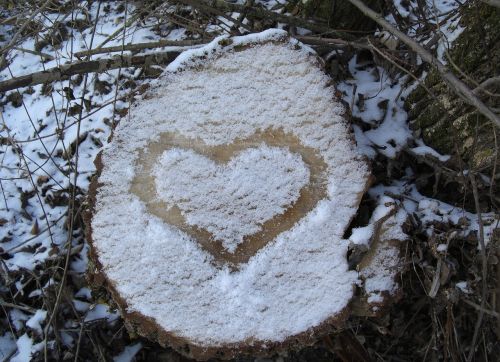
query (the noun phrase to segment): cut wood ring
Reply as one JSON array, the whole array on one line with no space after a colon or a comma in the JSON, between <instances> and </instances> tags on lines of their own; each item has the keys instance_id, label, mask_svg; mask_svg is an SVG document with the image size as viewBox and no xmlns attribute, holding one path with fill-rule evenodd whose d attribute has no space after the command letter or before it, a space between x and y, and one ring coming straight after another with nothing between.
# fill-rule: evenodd
<instances>
[{"instance_id":1,"label":"cut wood ring","mask_svg":"<svg viewBox=\"0 0 500 362\"><path fill-rule=\"evenodd\" d=\"M334 91L317 58L311 51L278 29L244 37L218 38L206 47L185 52L173 63L143 99L136 101L130 112L130 119L122 121L114 131L113 140L96 161L99 177L91 184L87 234L96 273L104 280L130 328L145 336L195 358L231 358L242 354L265 355L280 349L306 346L345 322L358 275L347 264L348 241L344 235L370 182L370 173L366 162L358 155L343 107L335 97ZM254 213L242 205L259 210ZM240 229L243 235L232 236Z\"/></svg>"}]
</instances>

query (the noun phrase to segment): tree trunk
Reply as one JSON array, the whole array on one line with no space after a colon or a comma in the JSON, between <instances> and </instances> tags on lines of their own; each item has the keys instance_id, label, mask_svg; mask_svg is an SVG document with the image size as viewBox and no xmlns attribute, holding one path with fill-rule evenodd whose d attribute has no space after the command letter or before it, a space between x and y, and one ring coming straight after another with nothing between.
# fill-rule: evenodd
<instances>
[{"instance_id":1,"label":"tree trunk","mask_svg":"<svg viewBox=\"0 0 500 362\"><path fill-rule=\"evenodd\" d=\"M406 103L412 128L417 132L421 134L425 142L440 152L446 154L455 155L455 162L459 163L465 168L480 170L491 169L499 158L495 155L498 150L497 129L493 123L489 121L470 106L449 91L446 85L435 71L431 71L427 77L424 83L438 98L431 97L422 86L417 87L408 98ZM498 108L499 103L500 83L487 80L500 75L500 10L484 4L476 4L466 9L460 25L465 27L464 31L455 42L449 53L452 60L447 59L449 68L453 69L452 61L467 77L461 77L487 105L493 108ZM485 82L482 87L470 80L474 79L481 83ZM494 92L497 96L491 96Z\"/></svg>"}]
</instances>

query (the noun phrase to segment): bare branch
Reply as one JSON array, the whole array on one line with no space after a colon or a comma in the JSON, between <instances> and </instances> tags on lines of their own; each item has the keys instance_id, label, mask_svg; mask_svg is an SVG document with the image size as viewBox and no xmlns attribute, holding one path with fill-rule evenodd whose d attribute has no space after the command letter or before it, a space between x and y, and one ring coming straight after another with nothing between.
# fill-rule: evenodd
<instances>
[{"instance_id":1,"label":"bare branch","mask_svg":"<svg viewBox=\"0 0 500 362\"><path fill-rule=\"evenodd\" d=\"M111 34L102 42L96 47L97 49L101 48L110 41L114 39L117 35L132 24L142 15L139 11L137 14L136 14L127 21L123 26L119 28ZM151 3L147 8L148 9L148 11L151 6Z\"/></svg>"},{"instance_id":2,"label":"bare branch","mask_svg":"<svg viewBox=\"0 0 500 362\"><path fill-rule=\"evenodd\" d=\"M84 51L76 52L74 54L77 58L81 58L97 54L126 51L141 51L139 50L158 48L170 46L182 47L191 46L202 45L212 40L211 38L207 39L185 40L172 41L170 40L162 40L155 42L151 42L132 44L115 46L103 48L96 48Z\"/></svg>"},{"instance_id":3,"label":"bare branch","mask_svg":"<svg viewBox=\"0 0 500 362\"><path fill-rule=\"evenodd\" d=\"M43 60L49 61L54 59L54 57L52 55L45 53L23 48L18 47L14 47L11 49L17 50L21 52L27 53L40 56Z\"/></svg>"},{"instance_id":4,"label":"bare branch","mask_svg":"<svg viewBox=\"0 0 500 362\"><path fill-rule=\"evenodd\" d=\"M43 83L69 79L73 75L89 73L93 72L100 73L104 72L108 70L117 69L121 67L139 67L147 65L154 65L170 63L179 55L180 51L171 51L167 52L162 52L139 56L127 56L89 61L84 61L66 64L53 68L47 70L13 78L6 81L0 82L0 92L4 92L22 87L31 86Z\"/></svg>"},{"instance_id":5,"label":"bare branch","mask_svg":"<svg viewBox=\"0 0 500 362\"><path fill-rule=\"evenodd\" d=\"M475 206L477 214L479 229L479 244L482 262L482 281L481 303L479 311L479 315L476 324L469 354L466 361L469 362L473 360L477 340L484 315L487 293L487 261L484 228L479 200L479 195L476 181L474 173L470 173L469 176L472 187Z\"/></svg>"},{"instance_id":6,"label":"bare branch","mask_svg":"<svg viewBox=\"0 0 500 362\"><path fill-rule=\"evenodd\" d=\"M500 313L497 312L489 309L481 308L481 306L467 299L463 298L461 299L467 304L471 306L477 310L494 317L500 319Z\"/></svg>"},{"instance_id":7,"label":"bare branch","mask_svg":"<svg viewBox=\"0 0 500 362\"><path fill-rule=\"evenodd\" d=\"M447 67L416 41L393 26L383 18L381 14L377 13L368 7L360 0L348 0L365 15L373 20L389 32L398 38L421 57L426 62L430 64L437 70L453 92L469 104L473 106L482 114L493 122L496 126L500 128L500 117L493 112L487 105L482 102L466 84L449 71Z\"/></svg>"},{"instance_id":8,"label":"bare branch","mask_svg":"<svg viewBox=\"0 0 500 362\"><path fill-rule=\"evenodd\" d=\"M17 309L33 314L35 314L37 310L31 307L23 305L15 304L7 302L6 302L2 299L0 299L0 305L7 308L13 308Z\"/></svg>"},{"instance_id":9,"label":"bare branch","mask_svg":"<svg viewBox=\"0 0 500 362\"><path fill-rule=\"evenodd\" d=\"M486 88L492 85L496 84L500 84L500 76L496 76L488 79L483 82L477 87L474 89L474 93L483 92L484 92L490 95L494 95L487 91L486 92Z\"/></svg>"},{"instance_id":10,"label":"bare branch","mask_svg":"<svg viewBox=\"0 0 500 362\"><path fill-rule=\"evenodd\" d=\"M295 36L295 38L303 43L310 45L323 46L330 46L337 47L341 48L350 47L358 49L364 49L369 50L372 48L368 45L360 42L355 42L347 41L342 39L334 38L322 38L315 36Z\"/></svg>"}]
</instances>

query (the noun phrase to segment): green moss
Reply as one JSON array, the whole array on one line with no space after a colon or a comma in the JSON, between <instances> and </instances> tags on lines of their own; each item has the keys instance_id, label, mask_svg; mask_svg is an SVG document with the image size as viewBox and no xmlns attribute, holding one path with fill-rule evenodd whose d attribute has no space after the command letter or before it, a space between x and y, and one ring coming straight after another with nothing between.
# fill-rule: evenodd
<instances>
[{"instance_id":1,"label":"green moss","mask_svg":"<svg viewBox=\"0 0 500 362\"><path fill-rule=\"evenodd\" d=\"M443 118L447 115L447 112L441 101L439 101L429 103L427 107L422 111L418 114L414 115L416 120L415 125L421 128L428 128L435 125L436 121ZM412 116L412 113L409 115Z\"/></svg>"},{"instance_id":2,"label":"green moss","mask_svg":"<svg viewBox=\"0 0 500 362\"><path fill-rule=\"evenodd\" d=\"M223 39L218 42L218 44L224 47L227 46L231 45L233 42L233 40L228 38L227 39Z\"/></svg>"},{"instance_id":3,"label":"green moss","mask_svg":"<svg viewBox=\"0 0 500 362\"><path fill-rule=\"evenodd\" d=\"M424 140L427 144L431 144L440 152L446 154L453 153L453 142L451 140L449 126L447 119L443 118L434 122L433 127L427 128L423 131L422 135Z\"/></svg>"},{"instance_id":4,"label":"green moss","mask_svg":"<svg viewBox=\"0 0 500 362\"><path fill-rule=\"evenodd\" d=\"M454 44L450 54L452 58L460 67L465 73L480 75L492 75L491 70L496 74L500 71L498 66L500 59L500 10L485 4L470 7L464 14L461 20L461 26L466 27L466 29L459 37Z\"/></svg>"},{"instance_id":5,"label":"green moss","mask_svg":"<svg viewBox=\"0 0 500 362\"><path fill-rule=\"evenodd\" d=\"M489 148L490 149L483 149L476 152L473 156L473 165L478 168L486 166L492 162L494 161L494 153L493 149Z\"/></svg>"},{"instance_id":6,"label":"green moss","mask_svg":"<svg viewBox=\"0 0 500 362\"><path fill-rule=\"evenodd\" d=\"M425 85L429 88L433 87L441 83L442 79L440 75L437 71L433 70L431 70L427 76L425 80Z\"/></svg>"},{"instance_id":7,"label":"green moss","mask_svg":"<svg viewBox=\"0 0 500 362\"><path fill-rule=\"evenodd\" d=\"M411 109L413 105L425 98L427 94L426 90L422 87L417 87L407 98L405 102L405 106L407 110Z\"/></svg>"}]
</instances>

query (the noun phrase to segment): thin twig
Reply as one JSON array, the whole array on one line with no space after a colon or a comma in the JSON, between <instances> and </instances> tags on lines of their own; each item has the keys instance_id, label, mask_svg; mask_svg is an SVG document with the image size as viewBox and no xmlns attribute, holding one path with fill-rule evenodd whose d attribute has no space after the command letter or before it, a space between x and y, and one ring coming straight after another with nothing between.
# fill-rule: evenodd
<instances>
[{"instance_id":1,"label":"thin twig","mask_svg":"<svg viewBox=\"0 0 500 362\"><path fill-rule=\"evenodd\" d=\"M483 308L481 308L481 306L467 299L463 298L462 300L467 304L472 307L479 311L483 311L484 313L492 316L496 318L500 319L500 313L499 313L495 311Z\"/></svg>"},{"instance_id":2,"label":"thin twig","mask_svg":"<svg viewBox=\"0 0 500 362\"><path fill-rule=\"evenodd\" d=\"M11 49L17 50L21 52L27 53L35 55L39 55L43 60L49 61L54 59L54 57L52 55L45 53L18 47L14 47Z\"/></svg>"},{"instance_id":3,"label":"thin twig","mask_svg":"<svg viewBox=\"0 0 500 362\"><path fill-rule=\"evenodd\" d=\"M476 87L474 90L474 93L483 92L491 96L500 96L497 94L493 94L485 89L486 88L491 85L496 84L500 84L500 76L495 76L497 77L492 77L487 79Z\"/></svg>"},{"instance_id":4,"label":"thin twig","mask_svg":"<svg viewBox=\"0 0 500 362\"><path fill-rule=\"evenodd\" d=\"M343 39L337 38L323 38L315 36L295 36L295 38L303 43L310 45L326 46L341 47L339 48L351 47L357 49L362 49L371 50L370 46L361 42L348 41Z\"/></svg>"},{"instance_id":5,"label":"thin twig","mask_svg":"<svg viewBox=\"0 0 500 362\"><path fill-rule=\"evenodd\" d=\"M183 40L162 40L154 42L137 43L133 44L122 45L102 48L96 48L88 50L78 52L74 53L74 57L81 58L90 55L94 55L99 54L116 52L127 51L138 51L148 49L160 48L169 46L170 47L190 47L202 45L207 43L213 39L211 38L207 39Z\"/></svg>"},{"instance_id":6,"label":"thin twig","mask_svg":"<svg viewBox=\"0 0 500 362\"><path fill-rule=\"evenodd\" d=\"M114 125L114 121L116 112L116 104L118 96L119 88L119 80L120 82L122 68L120 67L118 70L118 74L116 78L115 87L115 91L113 107L112 120L112 121ZM123 57L124 49L125 45L126 29L126 24L123 30L123 35L122 40L120 57ZM127 24L128 7L127 0L125 2L125 21Z\"/></svg>"},{"instance_id":7,"label":"thin twig","mask_svg":"<svg viewBox=\"0 0 500 362\"><path fill-rule=\"evenodd\" d=\"M436 98L436 97L432 91L426 86L424 82L423 82L411 72L403 67L395 61L392 59L381 50L379 49L368 39L368 43L369 43L371 49L388 61L402 71L407 74L424 88L431 97Z\"/></svg>"},{"instance_id":8,"label":"thin twig","mask_svg":"<svg viewBox=\"0 0 500 362\"><path fill-rule=\"evenodd\" d=\"M72 247L74 225L74 221L76 217L75 206L76 200L78 172L79 148L77 143L75 151L75 157L74 176L72 185L71 196L69 202L68 212L69 224L67 238L65 245L67 249L64 264L63 274L58 289L55 302L44 332L44 357L46 361L48 358L48 334L50 325L57 313L60 304L63 291L67 278L70 261ZM87 86L88 76L88 72L84 78L84 83L82 91L77 128L76 140L80 139L81 122L83 109ZM90 47L92 47L97 27L101 5L99 1L96 13L96 17L90 41Z\"/></svg>"},{"instance_id":9,"label":"thin twig","mask_svg":"<svg viewBox=\"0 0 500 362\"><path fill-rule=\"evenodd\" d=\"M480 329L485 311L485 306L487 295L487 264L486 249L484 235L484 228L479 200L479 195L476 181L474 173L470 171L469 177L472 187L473 194L476 211L478 219L479 231L479 243L482 262L482 285L481 302L478 319L477 319L469 353L467 360L467 362L472 361L475 352L475 348Z\"/></svg>"},{"instance_id":10,"label":"thin twig","mask_svg":"<svg viewBox=\"0 0 500 362\"><path fill-rule=\"evenodd\" d=\"M102 42L95 48L99 49L101 48L110 41L114 39L115 36L119 34L126 28L133 24L141 15L141 11L138 11L136 14L127 21L125 23L122 27L119 28L111 34ZM145 9L145 10L149 10L153 4L153 1L152 3L148 5Z\"/></svg>"},{"instance_id":11,"label":"thin twig","mask_svg":"<svg viewBox=\"0 0 500 362\"><path fill-rule=\"evenodd\" d=\"M33 314L35 314L37 310L31 307L27 306L20 305L7 302L3 301L5 300L0 299L0 305L7 308L13 308L17 309Z\"/></svg>"}]
</instances>

